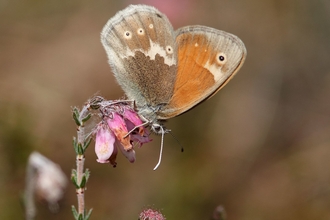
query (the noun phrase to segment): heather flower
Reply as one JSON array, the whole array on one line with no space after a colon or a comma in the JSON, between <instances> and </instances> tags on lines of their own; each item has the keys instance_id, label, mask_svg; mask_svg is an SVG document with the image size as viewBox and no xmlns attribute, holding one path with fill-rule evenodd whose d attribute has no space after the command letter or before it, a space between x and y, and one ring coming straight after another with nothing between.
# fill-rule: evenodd
<instances>
[{"instance_id":1,"label":"heather flower","mask_svg":"<svg viewBox=\"0 0 330 220\"><path fill-rule=\"evenodd\" d=\"M132 143L136 142L140 148L143 144L152 141L149 138L149 131L144 128L142 120L139 118L138 114L128 107L119 105L118 108L109 108L103 116L103 121L99 123L96 129L95 150L98 158L97 161L101 163L109 163L116 167L116 159L118 148L132 164L135 160L135 152Z\"/></svg>"},{"instance_id":2,"label":"heather flower","mask_svg":"<svg viewBox=\"0 0 330 220\"><path fill-rule=\"evenodd\" d=\"M125 119L126 119L131 122L134 126L138 126L140 136L141 135L143 135L145 130L143 126L141 126L143 123L141 119L139 117L133 110L126 108L124 111L123 115ZM132 129L135 127L131 128Z\"/></svg>"},{"instance_id":3,"label":"heather flower","mask_svg":"<svg viewBox=\"0 0 330 220\"><path fill-rule=\"evenodd\" d=\"M154 210L149 208L144 210L140 213L139 220L166 220L166 219L162 214L160 211Z\"/></svg>"},{"instance_id":4,"label":"heather flower","mask_svg":"<svg viewBox=\"0 0 330 220\"><path fill-rule=\"evenodd\" d=\"M97 156L98 157L97 162L102 163L109 163L109 159L114 152L114 157L115 159L117 151L114 151L115 136L113 132L109 130L108 126L106 124L100 123L97 128L96 134L95 145L95 152Z\"/></svg>"},{"instance_id":5,"label":"heather flower","mask_svg":"<svg viewBox=\"0 0 330 220\"><path fill-rule=\"evenodd\" d=\"M124 120L118 113L114 112L111 119L110 116L107 120L108 125L110 129L115 135L117 139L121 144L124 147L125 151L128 151L132 149L132 146L130 140L130 136L128 135L127 137L128 130L126 124Z\"/></svg>"},{"instance_id":6,"label":"heather flower","mask_svg":"<svg viewBox=\"0 0 330 220\"><path fill-rule=\"evenodd\" d=\"M134 128L136 128L136 125L135 125L130 121L126 119L125 120L127 127L128 130L131 131L130 138L131 136L131 141L136 142L139 144L139 148L140 147L145 143L147 143L153 140L149 138L150 132L147 130L142 126L139 127L139 132L133 131ZM142 125L142 122L141 123Z\"/></svg>"}]
</instances>

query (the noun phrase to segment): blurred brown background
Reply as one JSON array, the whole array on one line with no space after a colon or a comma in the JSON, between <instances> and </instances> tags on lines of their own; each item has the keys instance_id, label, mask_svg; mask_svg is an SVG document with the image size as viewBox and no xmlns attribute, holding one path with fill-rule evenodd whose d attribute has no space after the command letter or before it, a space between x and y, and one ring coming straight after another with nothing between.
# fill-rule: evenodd
<instances>
[{"instance_id":1,"label":"blurred brown background","mask_svg":"<svg viewBox=\"0 0 330 220\"><path fill-rule=\"evenodd\" d=\"M0 0L0 219L23 219L23 209L19 201L24 188L25 168L29 153L35 149L60 165L68 177L75 166L75 156L71 142L76 130L70 111L72 106L81 106L89 97L98 92L110 100L122 97L123 93L111 73L105 52L100 43L100 32L108 19L129 4L145 3L155 6L169 17L175 29L184 25L199 24L214 27L237 35L245 42L248 53L246 63L235 78L213 98L187 113L171 120L167 125L184 148L184 153L180 153L180 146L170 135L166 135L163 162L157 171L152 170L158 159L160 140L159 136L153 136L154 141L137 150L137 162L131 165L122 155L118 155L118 168L97 163L92 145L86 156L86 166L92 171L86 194L86 206L94 209L91 219L136 219L142 209L149 206L161 209L168 219L210 219L213 209L220 204L224 206L230 220L330 219L330 0L250 0L225 0L203 1L192 0L148 1L102 1L36 1ZM70 184L63 199L60 212L55 215L49 213L46 204L38 203L38 219L72 219L71 204L77 205L74 187Z\"/></svg>"}]
</instances>

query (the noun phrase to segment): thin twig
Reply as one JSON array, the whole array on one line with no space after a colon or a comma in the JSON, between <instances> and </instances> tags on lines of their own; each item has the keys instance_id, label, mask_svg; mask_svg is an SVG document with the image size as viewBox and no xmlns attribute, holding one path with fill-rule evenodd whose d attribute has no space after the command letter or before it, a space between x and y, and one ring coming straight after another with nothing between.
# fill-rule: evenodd
<instances>
[{"instance_id":1,"label":"thin twig","mask_svg":"<svg viewBox=\"0 0 330 220\"><path fill-rule=\"evenodd\" d=\"M72 179L76 187L76 191L78 203L78 212L73 206L72 208L75 219L88 219L91 213L91 209L88 213L86 213L84 196L85 192L85 186L89 176L89 170L84 170L84 166L85 158L84 154L90 142L91 137L87 137L85 133L85 129L84 124L91 116L90 109L90 103L84 105L83 109L80 111L76 108L73 109L73 117L77 125L77 138L73 142L76 153L76 170L72 170Z\"/></svg>"}]
</instances>

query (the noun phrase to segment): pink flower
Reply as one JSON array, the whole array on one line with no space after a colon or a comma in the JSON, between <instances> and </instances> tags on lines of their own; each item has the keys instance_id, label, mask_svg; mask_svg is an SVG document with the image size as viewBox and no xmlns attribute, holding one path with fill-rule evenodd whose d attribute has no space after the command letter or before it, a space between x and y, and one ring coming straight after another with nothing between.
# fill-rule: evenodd
<instances>
[{"instance_id":1,"label":"pink flower","mask_svg":"<svg viewBox=\"0 0 330 220\"><path fill-rule=\"evenodd\" d=\"M110 157L114 152L115 135L109 129L105 124L101 123L100 123L97 128L96 138L95 143L95 152L97 156L98 157L97 162L102 163L109 163L109 159Z\"/></svg>"},{"instance_id":2,"label":"pink flower","mask_svg":"<svg viewBox=\"0 0 330 220\"><path fill-rule=\"evenodd\" d=\"M144 127L142 121L137 114L133 110L126 106L118 106L121 107L117 109L111 108L107 111L103 111L108 113L103 115L103 121L97 125L96 131L95 150L98 158L97 161L101 163L109 163L116 167L116 160L118 148L132 164L135 160L135 152L132 143L135 142L141 147L145 143L150 142L148 130Z\"/></svg>"},{"instance_id":3,"label":"pink flower","mask_svg":"<svg viewBox=\"0 0 330 220\"><path fill-rule=\"evenodd\" d=\"M123 115L126 120L125 119L127 126L128 130L130 131L135 128L138 127L138 134L135 133L137 132L132 132L131 137L132 140L136 142L138 142L140 147L145 143L152 141L152 139L149 139L149 137L150 133L145 128L142 121L138 115L137 113L130 109L126 108L124 111Z\"/></svg>"},{"instance_id":4,"label":"pink flower","mask_svg":"<svg viewBox=\"0 0 330 220\"><path fill-rule=\"evenodd\" d=\"M141 119L139 117L133 110L126 108L124 111L123 115L125 119L126 119L131 122L134 126L134 127L130 128L130 130L132 129L136 126L138 126L140 136L141 135L143 135L145 130L143 126L141 126L143 123Z\"/></svg>"},{"instance_id":5,"label":"pink flower","mask_svg":"<svg viewBox=\"0 0 330 220\"><path fill-rule=\"evenodd\" d=\"M143 210L140 214L139 219L140 220L163 220L167 219L162 215L162 213L156 210L150 209L151 208Z\"/></svg>"},{"instance_id":6,"label":"pink flower","mask_svg":"<svg viewBox=\"0 0 330 220\"><path fill-rule=\"evenodd\" d=\"M148 130L146 130L143 126L139 127L139 132L139 133L135 132L137 131L132 131L136 126L130 121L126 119L125 121L127 126L127 128L130 132L131 130L130 138L131 136L131 141L136 142L139 144L139 148L140 147L145 143L147 143L153 140L149 138L149 136L150 134ZM143 131L141 132L140 132L141 130ZM142 129L140 129L141 127Z\"/></svg>"},{"instance_id":7,"label":"pink flower","mask_svg":"<svg viewBox=\"0 0 330 220\"><path fill-rule=\"evenodd\" d=\"M107 121L109 127L111 131L113 131L117 139L121 144L124 147L125 151L128 151L132 149L132 146L130 142L130 138L129 134L127 137L128 131L125 121L124 120L118 113L114 112L112 115L112 118L108 118Z\"/></svg>"}]
</instances>

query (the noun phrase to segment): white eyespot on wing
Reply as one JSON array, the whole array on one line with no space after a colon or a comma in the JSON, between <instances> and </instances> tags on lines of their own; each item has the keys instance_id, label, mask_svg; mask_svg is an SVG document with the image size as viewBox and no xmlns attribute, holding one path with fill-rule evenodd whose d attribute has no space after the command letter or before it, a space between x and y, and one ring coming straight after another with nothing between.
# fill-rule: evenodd
<instances>
[{"instance_id":1,"label":"white eyespot on wing","mask_svg":"<svg viewBox=\"0 0 330 220\"><path fill-rule=\"evenodd\" d=\"M173 48L172 47L168 45L167 47L166 45L166 51L168 54L172 54L173 52Z\"/></svg>"},{"instance_id":2,"label":"white eyespot on wing","mask_svg":"<svg viewBox=\"0 0 330 220\"><path fill-rule=\"evenodd\" d=\"M132 37L132 33L129 31L125 31L123 36L124 36L125 39L131 39Z\"/></svg>"},{"instance_id":3,"label":"white eyespot on wing","mask_svg":"<svg viewBox=\"0 0 330 220\"><path fill-rule=\"evenodd\" d=\"M151 57L150 58L154 60L156 56L156 54L160 54L158 55L164 58L164 63L170 66L178 64L175 58L175 56L169 56L167 55L167 51L162 47L158 44L153 42L150 40L151 49L148 52L147 50L147 55ZM171 47L171 48L173 52L173 47Z\"/></svg>"},{"instance_id":4,"label":"white eyespot on wing","mask_svg":"<svg viewBox=\"0 0 330 220\"><path fill-rule=\"evenodd\" d=\"M137 34L140 35L144 35L145 33L145 31L141 28L140 28L137 30Z\"/></svg>"},{"instance_id":5,"label":"white eyespot on wing","mask_svg":"<svg viewBox=\"0 0 330 220\"><path fill-rule=\"evenodd\" d=\"M225 53L219 52L216 56L216 62L220 65L224 65L227 61L227 57Z\"/></svg>"}]
</instances>

